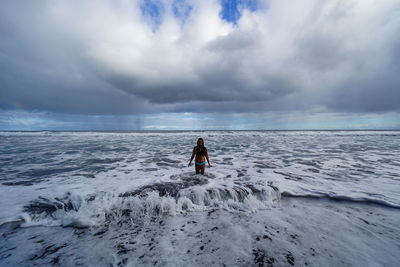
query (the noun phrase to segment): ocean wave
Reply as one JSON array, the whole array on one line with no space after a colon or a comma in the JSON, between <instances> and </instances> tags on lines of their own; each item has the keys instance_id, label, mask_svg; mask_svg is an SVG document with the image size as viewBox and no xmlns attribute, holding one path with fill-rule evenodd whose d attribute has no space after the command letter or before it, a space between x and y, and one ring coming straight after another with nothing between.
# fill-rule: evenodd
<instances>
[{"instance_id":1,"label":"ocean wave","mask_svg":"<svg viewBox=\"0 0 400 267\"><path fill-rule=\"evenodd\" d=\"M102 224L125 223L140 223L165 216L172 216L193 211L204 211L216 209L222 209L230 211L251 212L272 207L279 206L281 198L327 199L337 201L371 204L400 210L400 206L380 198L347 196L343 195L338 195L333 192L294 193L289 191L282 191L271 182L260 183L240 182L221 182L210 172L207 176L183 174L172 176L170 181L147 184L131 190L117 194L106 192L100 192L83 196L75 194L68 193L61 197L51 198L39 197L24 206L24 213L20 217L11 219L1 224L9 223L17 224L23 227L42 225L47 226L59 226L79 228L84 228Z\"/></svg>"},{"instance_id":2,"label":"ocean wave","mask_svg":"<svg viewBox=\"0 0 400 267\"><path fill-rule=\"evenodd\" d=\"M260 184L246 183L209 183L208 179L199 175L187 175L183 174L176 180L150 184L142 186L134 190L116 194L101 192L84 196L68 193L64 196L51 199L43 197L39 197L24 206L24 214L21 218L20 225L24 227L41 225L48 226L58 226L82 228L103 224L124 223L140 223L147 220L180 214L193 211L204 211L214 209L223 209L231 211L252 212L278 205L280 200L280 193L278 188L269 183Z\"/></svg>"},{"instance_id":3,"label":"ocean wave","mask_svg":"<svg viewBox=\"0 0 400 267\"><path fill-rule=\"evenodd\" d=\"M397 209L400 209L400 205L395 204L385 200L376 198L360 197L354 197L343 195L338 195L330 193L319 192L313 193L307 194L309 193L293 193L288 191L284 191L282 192L281 193L281 197L284 198L297 198L320 199L327 199L337 201L351 202L358 203L373 204L385 207Z\"/></svg>"}]
</instances>

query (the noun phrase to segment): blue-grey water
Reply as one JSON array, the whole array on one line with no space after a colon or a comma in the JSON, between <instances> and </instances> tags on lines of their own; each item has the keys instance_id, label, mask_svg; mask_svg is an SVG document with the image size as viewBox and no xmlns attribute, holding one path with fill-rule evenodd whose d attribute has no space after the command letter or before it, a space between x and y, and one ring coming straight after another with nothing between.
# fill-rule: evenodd
<instances>
[{"instance_id":1,"label":"blue-grey water","mask_svg":"<svg viewBox=\"0 0 400 267\"><path fill-rule=\"evenodd\" d=\"M224 131L184 132L0 132L0 234L0 266L60 265L65 266L134 266L139 265L172 266L199 266L207 264L236 266L339 265L395 266L399 263L400 234L400 131ZM205 176L195 175L193 166L187 167L193 147L198 137L204 138L213 168L207 168Z\"/></svg>"}]
</instances>

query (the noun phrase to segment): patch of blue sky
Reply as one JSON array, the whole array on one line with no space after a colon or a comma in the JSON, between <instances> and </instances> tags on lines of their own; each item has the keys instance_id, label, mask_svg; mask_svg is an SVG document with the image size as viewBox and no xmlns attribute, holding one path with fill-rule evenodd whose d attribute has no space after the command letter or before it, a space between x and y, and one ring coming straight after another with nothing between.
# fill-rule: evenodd
<instances>
[{"instance_id":1,"label":"patch of blue sky","mask_svg":"<svg viewBox=\"0 0 400 267\"><path fill-rule=\"evenodd\" d=\"M236 25L241 16L241 12L243 9L247 9L251 11L252 12L256 11L258 6L258 0L221 0L221 5L222 7L221 14L220 14L223 19Z\"/></svg>"},{"instance_id":2,"label":"patch of blue sky","mask_svg":"<svg viewBox=\"0 0 400 267\"><path fill-rule=\"evenodd\" d=\"M173 9L167 11L171 11L175 18L180 21L183 26L187 19L190 15L193 8L189 1L183 0L175 0L170 3L167 7L163 1L151 0L143 0L140 5L141 13L142 11L142 16L149 20L152 25L153 31L156 31L162 23L164 17L167 9Z\"/></svg>"},{"instance_id":3,"label":"patch of blue sky","mask_svg":"<svg viewBox=\"0 0 400 267\"><path fill-rule=\"evenodd\" d=\"M176 19L180 21L182 26L190 16L194 6L191 5L191 1L183 0L174 0L171 2L171 6L165 6L163 1L153 0L142 0L140 6L143 17L147 18L152 25L153 31L156 31L162 23L165 13L167 8L171 8L172 13ZM244 9L248 10L252 12L256 11L258 7L258 0L221 0L220 2L221 8L220 17L226 21L227 21L236 25L241 16Z\"/></svg>"},{"instance_id":4,"label":"patch of blue sky","mask_svg":"<svg viewBox=\"0 0 400 267\"><path fill-rule=\"evenodd\" d=\"M193 10L193 6L185 0L174 0L172 4L172 11L174 15L181 23L183 25L187 19L190 15L192 10Z\"/></svg>"},{"instance_id":5,"label":"patch of blue sky","mask_svg":"<svg viewBox=\"0 0 400 267\"><path fill-rule=\"evenodd\" d=\"M165 10L164 11L165 8L162 3L161 1L153 0L143 0L140 5L141 13L142 11L142 16L148 19L152 25L153 32L154 31L156 31L159 27L161 25Z\"/></svg>"}]
</instances>

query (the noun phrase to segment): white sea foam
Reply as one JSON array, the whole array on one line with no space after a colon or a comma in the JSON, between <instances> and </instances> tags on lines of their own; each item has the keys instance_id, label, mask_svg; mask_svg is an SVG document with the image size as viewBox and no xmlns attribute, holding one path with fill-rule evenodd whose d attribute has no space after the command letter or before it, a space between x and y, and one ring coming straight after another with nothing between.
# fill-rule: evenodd
<instances>
[{"instance_id":1,"label":"white sea foam","mask_svg":"<svg viewBox=\"0 0 400 267\"><path fill-rule=\"evenodd\" d=\"M277 265L286 265L293 255L302 266L307 261L309 265L345 264L358 265L368 260L375 264L396 265L396 243L400 236L399 226L400 186L400 132L392 131L302 131L298 132L228 131L207 132L127 132L123 133L107 132L0 132L0 207L0 230L5 238L1 243L1 266L13 265L50 264L53 260L68 266L78 264L151 265L154 257L158 259L156 265L186 265L221 264L242 265L257 264L256 259L262 258L264 264L269 264L273 257ZM194 175L193 166L187 167L192 148L200 136L204 138L213 168L206 168L206 176ZM382 250L373 251L365 245L358 251L347 246L375 242ZM336 233L336 225L341 225L345 234L323 240L319 237ZM104 251L104 258L88 251L92 246ZM322 258L324 253L333 257ZM171 254L178 255L173 261Z\"/></svg>"}]
</instances>

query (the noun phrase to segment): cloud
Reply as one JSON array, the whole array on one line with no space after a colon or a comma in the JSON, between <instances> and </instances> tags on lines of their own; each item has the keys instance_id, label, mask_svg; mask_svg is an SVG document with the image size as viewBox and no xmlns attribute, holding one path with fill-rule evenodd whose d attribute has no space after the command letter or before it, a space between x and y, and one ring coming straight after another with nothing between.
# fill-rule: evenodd
<instances>
[{"instance_id":1,"label":"cloud","mask_svg":"<svg viewBox=\"0 0 400 267\"><path fill-rule=\"evenodd\" d=\"M400 111L399 77L400 67L400 2L393 0L374 1L364 0L330 0L326 1L308 0L291 1L285 0L256 1L242 1L231 9L235 12L228 20L226 1L207 0L201 1L188 0L138 1L81 1L42 1L33 3L24 1L6 1L0 13L0 108L10 109L17 105L27 110L39 110L63 113L94 114L136 114L166 112L273 112L300 110L305 111L320 107L325 111L340 112L377 112Z\"/></svg>"},{"instance_id":2,"label":"cloud","mask_svg":"<svg viewBox=\"0 0 400 267\"><path fill-rule=\"evenodd\" d=\"M131 130L253 130L288 129L292 130L313 129L319 130L344 129L400 129L400 114L395 112L381 113L324 113L316 109L310 112L294 111L266 112L226 113L172 113L174 112L151 114L123 115L90 115L68 114L57 114L50 112L26 111L8 111L0 110L0 130L74 130L90 131L95 130L118 130L122 131Z\"/></svg>"}]
</instances>

